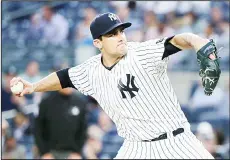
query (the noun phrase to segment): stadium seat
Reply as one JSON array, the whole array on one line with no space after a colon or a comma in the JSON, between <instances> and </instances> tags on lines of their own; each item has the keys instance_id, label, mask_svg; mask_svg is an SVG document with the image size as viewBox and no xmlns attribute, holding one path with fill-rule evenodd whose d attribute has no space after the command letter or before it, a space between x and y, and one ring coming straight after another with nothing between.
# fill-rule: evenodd
<instances>
[{"instance_id":1,"label":"stadium seat","mask_svg":"<svg viewBox=\"0 0 230 160\"><path fill-rule=\"evenodd\" d=\"M184 105L181 105L181 108L189 122L192 122L193 120L192 113L189 107Z\"/></svg>"},{"instance_id":2,"label":"stadium seat","mask_svg":"<svg viewBox=\"0 0 230 160\"><path fill-rule=\"evenodd\" d=\"M191 111L192 117L192 121L194 122L198 122L202 121L206 118L216 117L216 115L217 111L215 106L206 106L204 107L199 107Z\"/></svg>"}]
</instances>

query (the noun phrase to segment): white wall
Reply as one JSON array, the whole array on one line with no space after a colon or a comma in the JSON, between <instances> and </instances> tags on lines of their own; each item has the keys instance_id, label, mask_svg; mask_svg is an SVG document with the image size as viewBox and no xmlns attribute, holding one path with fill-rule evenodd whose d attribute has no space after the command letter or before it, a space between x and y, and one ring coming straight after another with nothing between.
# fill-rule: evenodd
<instances>
[{"instance_id":1,"label":"white wall","mask_svg":"<svg viewBox=\"0 0 230 160\"><path fill-rule=\"evenodd\" d=\"M180 103L183 104L187 104L189 93L191 86L191 82L194 80L199 80L201 83L201 78L197 72L169 72L168 70L168 74L169 78L170 79L173 86L175 92L177 96ZM229 84L229 72L223 72L222 71L221 76L217 85L219 87L222 89L226 89L228 84Z\"/></svg>"}]
</instances>

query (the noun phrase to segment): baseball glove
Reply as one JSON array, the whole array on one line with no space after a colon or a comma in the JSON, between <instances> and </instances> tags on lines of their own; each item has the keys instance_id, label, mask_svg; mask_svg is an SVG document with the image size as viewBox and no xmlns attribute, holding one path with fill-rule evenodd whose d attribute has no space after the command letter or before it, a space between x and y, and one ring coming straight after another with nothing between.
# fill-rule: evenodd
<instances>
[{"instance_id":1,"label":"baseball glove","mask_svg":"<svg viewBox=\"0 0 230 160\"><path fill-rule=\"evenodd\" d=\"M197 61L200 67L199 75L202 77L202 84L204 88L204 93L207 95L211 95L215 88L218 82L221 72L219 64L219 58L217 54L217 49L213 40L209 40L211 41L208 43L200 49L197 53ZM213 60L209 58L209 55L213 53L214 54L216 58Z\"/></svg>"}]
</instances>

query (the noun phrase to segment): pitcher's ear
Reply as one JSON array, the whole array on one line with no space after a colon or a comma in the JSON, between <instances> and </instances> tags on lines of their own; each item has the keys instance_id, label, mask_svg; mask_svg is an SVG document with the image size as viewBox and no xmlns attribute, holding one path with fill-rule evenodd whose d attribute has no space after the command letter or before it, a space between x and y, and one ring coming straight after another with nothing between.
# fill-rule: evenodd
<instances>
[{"instance_id":1,"label":"pitcher's ear","mask_svg":"<svg viewBox=\"0 0 230 160\"><path fill-rule=\"evenodd\" d=\"M93 41L93 45L100 50L102 47L102 43L100 39L96 39L94 40Z\"/></svg>"}]
</instances>

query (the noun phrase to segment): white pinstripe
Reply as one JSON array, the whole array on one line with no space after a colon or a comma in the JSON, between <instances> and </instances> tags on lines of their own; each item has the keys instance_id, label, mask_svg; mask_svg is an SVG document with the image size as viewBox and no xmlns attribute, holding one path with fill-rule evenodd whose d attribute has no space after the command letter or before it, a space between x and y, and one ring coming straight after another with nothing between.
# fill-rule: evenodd
<instances>
[{"instance_id":1,"label":"white pinstripe","mask_svg":"<svg viewBox=\"0 0 230 160\"><path fill-rule=\"evenodd\" d=\"M126 145L121 147L117 155L114 159L139 159L191 159L214 159L214 157L197 141L199 141L188 128L185 132L180 134L175 137L171 137L167 139L151 142L131 141L125 140ZM148 155L144 150L148 151L149 149L149 151ZM139 147L139 151L135 150Z\"/></svg>"},{"instance_id":2,"label":"white pinstripe","mask_svg":"<svg viewBox=\"0 0 230 160\"><path fill-rule=\"evenodd\" d=\"M167 67L168 57L163 60L161 60L165 49L164 44L166 37L159 43L156 42L159 40L152 40L140 43L138 42L128 42L128 53L110 70L106 69L101 63L101 54L93 57L80 65L69 69L69 77L74 86L81 92L86 95L90 95L96 99L102 108L115 123L120 136L125 138L128 142L123 145L116 158L197 158L204 154L209 157L204 148L190 135L185 135L177 140L174 138L153 142L137 142L143 140L152 139L166 132L170 132L179 128L183 128L187 122L187 119L181 109L166 72ZM138 89L138 91L131 91L136 95L131 98L130 93L124 88L118 87L120 81L129 89L133 87L131 83L127 86L127 77L132 78L134 84ZM122 98L122 93L125 93L125 98Z\"/></svg>"}]
</instances>

